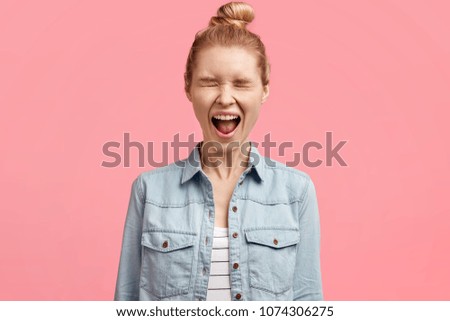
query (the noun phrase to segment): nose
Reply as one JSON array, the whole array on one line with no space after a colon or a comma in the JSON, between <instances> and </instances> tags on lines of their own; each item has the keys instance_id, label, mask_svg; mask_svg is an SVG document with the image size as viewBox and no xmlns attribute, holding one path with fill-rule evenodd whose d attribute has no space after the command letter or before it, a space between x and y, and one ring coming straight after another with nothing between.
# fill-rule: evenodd
<instances>
[{"instance_id":1,"label":"nose","mask_svg":"<svg viewBox=\"0 0 450 321\"><path fill-rule=\"evenodd\" d=\"M220 87L220 89L216 102L217 103L221 105L226 106L233 104L236 102L232 89L228 85L224 85Z\"/></svg>"}]
</instances>

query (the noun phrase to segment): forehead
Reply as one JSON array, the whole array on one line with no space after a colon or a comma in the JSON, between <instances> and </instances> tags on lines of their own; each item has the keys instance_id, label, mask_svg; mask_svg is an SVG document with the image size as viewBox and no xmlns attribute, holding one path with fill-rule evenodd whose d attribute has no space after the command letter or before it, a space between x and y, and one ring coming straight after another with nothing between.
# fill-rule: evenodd
<instances>
[{"instance_id":1,"label":"forehead","mask_svg":"<svg viewBox=\"0 0 450 321\"><path fill-rule=\"evenodd\" d=\"M203 49L198 53L194 70L194 76L200 77L204 76L227 77L241 76L244 75L251 78L260 76L260 72L258 67L257 54L250 50L240 47L232 47L215 46Z\"/></svg>"}]
</instances>

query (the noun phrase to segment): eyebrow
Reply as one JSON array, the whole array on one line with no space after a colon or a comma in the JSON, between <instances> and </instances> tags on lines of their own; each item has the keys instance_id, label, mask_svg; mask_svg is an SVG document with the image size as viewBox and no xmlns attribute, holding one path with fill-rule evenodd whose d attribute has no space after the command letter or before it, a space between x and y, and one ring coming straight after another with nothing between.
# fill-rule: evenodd
<instances>
[{"instance_id":1,"label":"eyebrow","mask_svg":"<svg viewBox=\"0 0 450 321\"><path fill-rule=\"evenodd\" d=\"M247 84L252 83L252 80L247 78L240 78L236 80L235 79L234 83L243 84Z\"/></svg>"},{"instance_id":2,"label":"eyebrow","mask_svg":"<svg viewBox=\"0 0 450 321\"><path fill-rule=\"evenodd\" d=\"M206 76L207 77L203 77L199 78L199 81L202 82L212 82L217 81L214 77L210 77Z\"/></svg>"},{"instance_id":3,"label":"eyebrow","mask_svg":"<svg viewBox=\"0 0 450 321\"><path fill-rule=\"evenodd\" d=\"M233 83L243 84L247 84L252 83L252 80L248 78L239 78L235 80L234 79ZM218 81L217 79L213 77L206 76L199 78L200 83L201 82L213 82Z\"/></svg>"}]
</instances>

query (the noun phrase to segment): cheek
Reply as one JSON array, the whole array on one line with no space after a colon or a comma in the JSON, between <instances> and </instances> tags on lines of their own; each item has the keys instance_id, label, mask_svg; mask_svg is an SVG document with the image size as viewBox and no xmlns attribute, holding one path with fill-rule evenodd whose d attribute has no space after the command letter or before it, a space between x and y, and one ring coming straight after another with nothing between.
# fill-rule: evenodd
<instances>
[{"instance_id":1,"label":"cheek","mask_svg":"<svg viewBox=\"0 0 450 321\"><path fill-rule=\"evenodd\" d=\"M251 130L255 125L257 121L259 114L257 110L255 109L251 109L253 110L249 110L245 111L244 124L243 122L244 127L247 130Z\"/></svg>"},{"instance_id":2,"label":"cheek","mask_svg":"<svg viewBox=\"0 0 450 321\"><path fill-rule=\"evenodd\" d=\"M197 119L200 123L204 123L206 120L206 114L205 116L206 111L202 108L200 108L197 106L198 107L194 107L194 112Z\"/></svg>"},{"instance_id":3,"label":"cheek","mask_svg":"<svg viewBox=\"0 0 450 321\"><path fill-rule=\"evenodd\" d=\"M258 116L261 106L261 98L259 97L251 97L253 98L247 100L242 104L243 106L243 110L246 116L250 118L255 118Z\"/></svg>"},{"instance_id":4,"label":"cheek","mask_svg":"<svg viewBox=\"0 0 450 321\"><path fill-rule=\"evenodd\" d=\"M201 109L199 108L205 109L209 108L211 104L213 101L213 96L211 93L205 92L201 92L203 93L196 93L193 97L193 98L192 102L195 107Z\"/></svg>"},{"instance_id":5,"label":"cheek","mask_svg":"<svg viewBox=\"0 0 450 321\"><path fill-rule=\"evenodd\" d=\"M209 106L204 101L194 100L193 103L193 107L195 115L197 119L200 123L205 123L209 121L208 117L209 113Z\"/></svg>"}]
</instances>

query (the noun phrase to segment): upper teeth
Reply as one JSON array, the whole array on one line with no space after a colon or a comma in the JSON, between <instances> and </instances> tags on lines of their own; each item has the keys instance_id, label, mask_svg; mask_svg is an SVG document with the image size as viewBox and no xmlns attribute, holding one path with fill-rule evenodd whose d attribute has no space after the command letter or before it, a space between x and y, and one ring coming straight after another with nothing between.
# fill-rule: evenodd
<instances>
[{"instance_id":1,"label":"upper teeth","mask_svg":"<svg viewBox=\"0 0 450 321\"><path fill-rule=\"evenodd\" d=\"M236 119L239 117L236 115L217 115L215 116L212 117L219 120L229 120Z\"/></svg>"}]
</instances>

